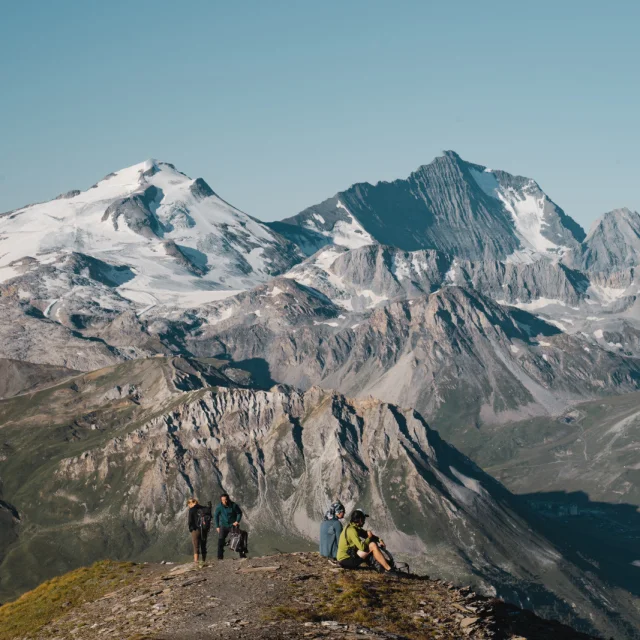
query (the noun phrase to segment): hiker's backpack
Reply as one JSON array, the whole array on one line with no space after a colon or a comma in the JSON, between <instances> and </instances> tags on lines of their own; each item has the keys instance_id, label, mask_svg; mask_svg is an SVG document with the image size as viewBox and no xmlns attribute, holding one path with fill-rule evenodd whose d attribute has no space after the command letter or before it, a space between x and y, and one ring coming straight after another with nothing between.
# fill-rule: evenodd
<instances>
[{"instance_id":1,"label":"hiker's backpack","mask_svg":"<svg viewBox=\"0 0 640 640\"><path fill-rule=\"evenodd\" d=\"M248 551L248 533L242 530L238 527L233 527L229 535L229 546L231 550L237 552L242 555L246 554Z\"/></svg>"},{"instance_id":2,"label":"hiker's backpack","mask_svg":"<svg viewBox=\"0 0 640 640\"><path fill-rule=\"evenodd\" d=\"M409 564L402 562L396 562L391 552L381 546L380 551L393 571L394 570L401 572L409 573ZM373 553L368 557L369 565L380 573L385 573L385 568L375 559Z\"/></svg>"},{"instance_id":3,"label":"hiker's backpack","mask_svg":"<svg viewBox=\"0 0 640 640\"><path fill-rule=\"evenodd\" d=\"M211 526L212 518L212 510L211 503L210 501L206 507L201 506L198 510L196 516L196 522L197 526L201 533L201 534L205 535L208 533Z\"/></svg>"}]
</instances>

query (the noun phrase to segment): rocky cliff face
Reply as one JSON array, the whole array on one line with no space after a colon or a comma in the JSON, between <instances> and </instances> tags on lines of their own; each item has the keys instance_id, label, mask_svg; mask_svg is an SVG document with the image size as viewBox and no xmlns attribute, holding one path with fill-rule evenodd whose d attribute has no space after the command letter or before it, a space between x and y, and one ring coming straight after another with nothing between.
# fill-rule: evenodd
<instances>
[{"instance_id":1,"label":"rocky cliff face","mask_svg":"<svg viewBox=\"0 0 640 640\"><path fill-rule=\"evenodd\" d=\"M463 444L465 431L486 422L504 422L528 415L559 412L570 403L604 393L636 389L640 379L640 366L636 359L624 357L570 335L524 311L502 307L481 294L451 285L429 295L383 305L356 320L340 309L324 304L325 319L309 321L299 317L287 323L285 311L291 307L290 293L280 290L262 303L260 317L246 313L233 316L208 329L193 333L185 344L193 353L218 353L238 362L264 362L271 378L304 388L316 383L357 395L371 395L417 409L438 420L438 427L457 443Z\"/></svg>"},{"instance_id":2,"label":"rocky cliff face","mask_svg":"<svg viewBox=\"0 0 640 640\"><path fill-rule=\"evenodd\" d=\"M585 236L583 230L545 195L533 180L465 162L455 152L447 151L430 164L422 166L405 180L357 184L345 191L278 224L277 230L300 244L310 254L325 242L354 248L372 241L391 245L405 250L436 249L464 259L530 260L540 256L560 256L568 250L578 246ZM299 229L315 236L316 242L301 238Z\"/></svg>"},{"instance_id":3,"label":"rocky cliff face","mask_svg":"<svg viewBox=\"0 0 640 640\"><path fill-rule=\"evenodd\" d=\"M395 300L407 299L420 295L429 294L445 286L458 285L477 290L503 304L526 304L545 299L572 306L578 306L587 299L590 280L582 273L557 262L542 260L526 263L463 260L437 251L427 250L409 252L388 246L376 244L350 250L333 246L324 249L283 275L318 290L348 311L368 309Z\"/></svg>"},{"instance_id":4,"label":"rocky cliff face","mask_svg":"<svg viewBox=\"0 0 640 640\"><path fill-rule=\"evenodd\" d=\"M243 506L254 549L271 550L316 539L319 519L327 503L339 496L350 510L357 506L367 508L376 529L392 548L409 555L431 573L457 581L472 581L478 588L570 620L605 617L609 605L597 576L588 577L537 532L525 512L506 490L438 436L416 412L371 399L350 400L339 394L314 387L305 393L282 387L267 392L220 387L175 393L175 384L172 398L154 399L155 409L164 407L147 419L98 424L98 429L76 423L74 440L65 445L53 431L46 430L56 453L37 463L17 487L14 478L7 487L24 521L20 547L5 558L2 573L3 587L20 565L46 557L54 537L61 552L58 559L81 561L105 555L148 558L182 550L186 531L186 497L195 493L204 501L226 489ZM3 430L10 447L27 426L23 420L20 428L4 422ZM139 390L139 403L147 396L144 390ZM6 461L0 467L4 477Z\"/></svg>"},{"instance_id":5,"label":"rocky cliff face","mask_svg":"<svg viewBox=\"0 0 640 640\"><path fill-rule=\"evenodd\" d=\"M619 271L638 266L640 262L640 214L625 208L620 208L606 213L598 220L594 224L579 251L575 251L568 256L568 261L580 268L597 273L609 273Z\"/></svg>"}]
</instances>

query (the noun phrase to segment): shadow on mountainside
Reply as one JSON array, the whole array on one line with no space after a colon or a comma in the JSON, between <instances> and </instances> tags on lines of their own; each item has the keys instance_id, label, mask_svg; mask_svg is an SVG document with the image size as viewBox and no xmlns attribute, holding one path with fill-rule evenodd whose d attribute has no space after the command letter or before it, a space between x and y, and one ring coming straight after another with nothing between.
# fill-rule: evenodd
<instances>
[{"instance_id":1,"label":"shadow on mountainside","mask_svg":"<svg viewBox=\"0 0 640 640\"><path fill-rule=\"evenodd\" d=\"M231 361L233 368L248 372L250 375L253 388L268 390L278 383L271 376L269 365L265 359L261 358L252 358L240 361Z\"/></svg>"},{"instance_id":2,"label":"shadow on mountainside","mask_svg":"<svg viewBox=\"0 0 640 640\"><path fill-rule=\"evenodd\" d=\"M571 492L556 491L524 494L519 497L539 516L540 525L546 537L563 550L564 554L578 566L613 586L625 589L640 598L640 507L630 504L615 504L591 501L583 491Z\"/></svg>"},{"instance_id":3,"label":"shadow on mountainside","mask_svg":"<svg viewBox=\"0 0 640 640\"><path fill-rule=\"evenodd\" d=\"M529 312L513 307L509 307L509 313L513 319L517 322L520 327L526 327L531 336L540 336L549 337L561 334L561 330ZM504 329L506 334L510 336L519 337L518 332L514 332L511 326L505 325Z\"/></svg>"}]
</instances>

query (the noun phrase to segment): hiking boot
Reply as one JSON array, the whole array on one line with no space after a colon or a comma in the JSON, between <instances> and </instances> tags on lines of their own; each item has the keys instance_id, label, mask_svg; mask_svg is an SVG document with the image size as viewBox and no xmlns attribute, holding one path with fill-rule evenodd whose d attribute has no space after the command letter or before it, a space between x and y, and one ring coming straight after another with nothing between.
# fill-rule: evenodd
<instances>
[{"instance_id":1,"label":"hiking boot","mask_svg":"<svg viewBox=\"0 0 640 640\"><path fill-rule=\"evenodd\" d=\"M390 569L392 570L386 571L384 573L385 577L387 577L393 579L399 579L402 575L397 571L394 569Z\"/></svg>"}]
</instances>

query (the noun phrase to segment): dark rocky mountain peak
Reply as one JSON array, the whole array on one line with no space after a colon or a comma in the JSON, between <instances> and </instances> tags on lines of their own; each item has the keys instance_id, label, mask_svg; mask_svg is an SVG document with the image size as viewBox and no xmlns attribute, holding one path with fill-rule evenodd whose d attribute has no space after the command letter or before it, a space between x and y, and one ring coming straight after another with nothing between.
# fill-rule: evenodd
<instances>
[{"instance_id":1,"label":"dark rocky mountain peak","mask_svg":"<svg viewBox=\"0 0 640 640\"><path fill-rule=\"evenodd\" d=\"M461 258L476 260L487 259L529 261L544 257L557 259L584 239L584 230L547 197L535 181L464 161L455 151L446 151L430 163L421 166L407 178L389 182L359 183L273 227L299 245L309 255L322 246L331 243L352 248L372 242L388 244L405 250L436 249Z\"/></svg>"}]
</instances>

